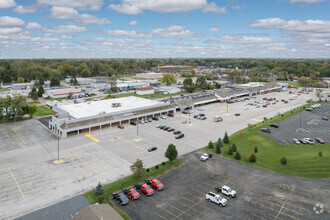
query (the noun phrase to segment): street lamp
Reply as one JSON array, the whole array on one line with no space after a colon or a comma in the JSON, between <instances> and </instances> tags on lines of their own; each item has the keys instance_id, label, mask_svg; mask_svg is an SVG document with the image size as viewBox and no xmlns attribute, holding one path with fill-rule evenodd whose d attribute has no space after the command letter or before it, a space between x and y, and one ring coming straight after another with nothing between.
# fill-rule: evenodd
<instances>
[{"instance_id":1,"label":"street lamp","mask_svg":"<svg viewBox=\"0 0 330 220\"><path fill-rule=\"evenodd\" d=\"M137 142L138 140L138 128L139 120L137 120Z\"/></svg>"}]
</instances>

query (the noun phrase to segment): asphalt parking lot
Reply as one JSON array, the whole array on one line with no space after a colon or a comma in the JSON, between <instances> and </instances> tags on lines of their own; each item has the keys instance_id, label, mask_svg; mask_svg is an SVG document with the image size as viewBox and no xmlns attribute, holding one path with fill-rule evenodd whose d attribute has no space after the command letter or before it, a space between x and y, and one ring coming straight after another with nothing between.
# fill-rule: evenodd
<instances>
[{"instance_id":1,"label":"asphalt parking lot","mask_svg":"<svg viewBox=\"0 0 330 220\"><path fill-rule=\"evenodd\" d=\"M265 133L266 134L280 144L294 144L292 140L294 138L298 139L307 138L311 138L317 144L318 144L315 140L315 138L322 138L326 143L330 143L330 125L329 121L322 120L322 117L327 116L325 117L330 117L330 106L328 103L327 105L323 104L321 107L317 108L312 111L304 111L299 114L297 114L279 122L279 128L268 127L271 129L271 134Z\"/></svg>"},{"instance_id":2,"label":"asphalt parking lot","mask_svg":"<svg viewBox=\"0 0 330 220\"><path fill-rule=\"evenodd\" d=\"M190 123L181 123L185 120L189 120L189 115L176 113L174 118L169 117L165 120L139 125L139 138L137 142L137 126L126 124L124 130L116 127L94 130L89 133L83 133L59 140L43 125L37 120L28 120L18 122L15 127L13 123L5 124L0 124L0 132L2 140L0 144L0 182L1 186L0 193L0 219L9 219L18 217L33 211L53 204L93 189L99 181L104 184L112 182L124 176L131 174L129 167L137 158L142 159L146 167L150 167L167 160L164 156L167 146L172 143L176 146L180 155L192 152L206 145L210 140L214 141L223 136L225 131L231 134L245 127L249 124L257 123L263 120L263 117L272 117L279 111L287 111L306 103L306 99L311 98L311 94L304 94L286 104L280 103L263 108L247 107L250 109L244 110L246 102L239 102L228 105L224 103L216 103L203 106L207 119L203 121L194 118L192 113ZM184 138L177 140L172 133L155 128L157 124L163 124L180 130L185 134ZM259 97L272 97L288 99L290 95L283 93L270 94ZM212 120L214 115L221 115L224 121L216 123ZM60 150L60 158L63 162L59 164L52 163L57 160L58 146ZM153 145L159 148L155 151L148 153L147 149ZM13 205L17 208L15 214L10 210ZM241 116L234 116L238 111Z\"/></svg>"},{"instance_id":3,"label":"asphalt parking lot","mask_svg":"<svg viewBox=\"0 0 330 220\"><path fill-rule=\"evenodd\" d=\"M147 197L143 194L139 200L131 201L126 206L121 206L114 202L114 204L125 212L133 219L329 219L330 201L330 179L306 179L265 171L248 166L235 161L216 156L205 162L200 161L199 158L202 153L201 151L196 151L185 155L180 158L185 164L181 167L166 174L158 178L165 186L165 191L156 191L153 196ZM214 187L226 185L237 191L237 198L222 197L227 198L227 207L222 207L210 202L205 199L205 194ZM321 211L318 207L323 207Z\"/></svg>"}]
</instances>

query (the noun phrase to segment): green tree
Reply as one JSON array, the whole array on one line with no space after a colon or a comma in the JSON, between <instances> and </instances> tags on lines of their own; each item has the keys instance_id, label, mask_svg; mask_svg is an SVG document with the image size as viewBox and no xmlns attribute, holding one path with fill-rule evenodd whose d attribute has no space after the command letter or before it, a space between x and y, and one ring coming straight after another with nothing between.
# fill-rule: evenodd
<instances>
[{"instance_id":1,"label":"green tree","mask_svg":"<svg viewBox=\"0 0 330 220\"><path fill-rule=\"evenodd\" d=\"M188 77L190 78L186 78L183 82L183 83L184 88L188 89L186 88L193 86L193 82L192 78Z\"/></svg>"},{"instance_id":2,"label":"green tree","mask_svg":"<svg viewBox=\"0 0 330 220\"><path fill-rule=\"evenodd\" d=\"M208 145L208 148L213 149L214 146L212 142L210 141Z\"/></svg>"},{"instance_id":3,"label":"green tree","mask_svg":"<svg viewBox=\"0 0 330 220\"><path fill-rule=\"evenodd\" d=\"M312 79L308 77L299 77L298 79L298 83L302 86L306 86L304 87L311 85L312 83Z\"/></svg>"},{"instance_id":4,"label":"green tree","mask_svg":"<svg viewBox=\"0 0 330 220\"><path fill-rule=\"evenodd\" d=\"M234 143L233 142L232 147L233 152L236 152L237 150L236 144Z\"/></svg>"},{"instance_id":5,"label":"green tree","mask_svg":"<svg viewBox=\"0 0 330 220\"><path fill-rule=\"evenodd\" d=\"M174 74L167 73L163 73L162 75L162 79L161 77L160 81L167 86L169 86L176 83L177 81L177 80Z\"/></svg>"},{"instance_id":6,"label":"green tree","mask_svg":"<svg viewBox=\"0 0 330 220\"><path fill-rule=\"evenodd\" d=\"M256 162L256 157L254 153L252 153L249 158L249 161L252 162Z\"/></svg>"},{"instance_id":7,"label":"green tree","mask_svg":"<svg viewBox=\"0 0 330 220\"><path fill-rule=\"evenodd\" d=\"M204 76L198 76L195 84L197 88L206 89L207 89L208 85L206 79L206 77Z\"/></svg>"},{"instance_id":8,"label":"green tree","mask_svg":"<svg viewBox=\"0 0 330 220\"><path fill-rule=\"evenodd\" d=\"M136 175L136 177L140 178L143 174L145 170L143 163L143 161L139 159L137 159L135 163L134 163L130 166L130 170Z\"/></svg>"},{"instance_id":9,"label":"green tree","mask_svg":"<svg viewBox=\"0 0 330 220\"><path fill-rule=\"evenodd\" d=\"M216 148L216 153L219 154L221 153L221 150L219 145L217 143Z\"/></svg>"},{"instance_id":10,"label":"green tree","mask_svg":"<svg viewBox=\"0 0 330 220\"><path fill-rule=\"evenodd\" d=\"M287 163L287 161L286 157L282 157L281 159L281 163L284 165L288 164Z\"/></svg>"},{"instance_id":11,"label":"green tree","mask_svg":"<svg viewBox=\"0 0 330 220\"><path fill-rule=\"evenodd\" d=\"M40 85L38 89L38 97L42 97L42 96L44 93L44 89L42 85Z\"/></svg>"},{"instance_id":12,"label":"green tree","mask_svg":"<svg viewBox=\"0 0 330 220\"><path fill-rule=\"evenodd\" d=\"M50 83L50 87L53 87L60 86L60 81L57 77L53 77L55 78L52 78Z\"/></svg>"},{"instance_id":13,"label":"green tree","mask_svg":"<svg viewBox=\"0 0 330 220\"><path fill-rule=\"evenodd\" d=\"M33 117L34 113L36 113L37 112L39 107L36 105L31 105L29 106L28 107L28 114L30 117L31 119Z\"/></svg>"},{"instance_id":14,"label":"green tree","mask_svg":"<svg viewBox=\"0 0 330 220\"><path fill-rule=\"evenodd\" d=\"M171 144L169 145L168 146L167 151L165 153L165 157L171 161L175 160L177 158L178 154L177 150L175 145Z\"/></svg>"},{"instance_id":15,"label":"green tree","mask_svg":"<svg viewBox=\"0 0 330 220\"><path fill-rule=\"evenodd\" d=\"M110 90L114 92L117 91L117 77L116 76L113 76L109 77L110 86Z\"/></svg>"},{"instance_id":16,"label":"green tree","mask_svg":"<svg viewBox=\"0 0 330 220\"><path fill-rule=\"evenodd\" d=\"M239 152L237 151L235 154L234 158L237 160L241 160L241 156Z\"/></svg>"},{"instance_id":17,"label":"green tree","mask_svg":"<svg viewBox=\"0 0 330 220\"><path fill-rule=\"evenodd\" d=\"M225 132L224 136L223 141L225 144L229 144L229 138L227 132Z\"/></svg>"},{"instance_id":18,"label":"green tree","mask_svg":"<svg viewBox=\"0 0 330 220\"><path fill-rule=\"evenodd\" d=\"M96 187L95 191L96 195L102 195L104 193L104 189L103 185L99 182L97 186Z\"/></svg>"},{"instance_id":19,"label":"green tree","mask_svg":"<svg viewBox=\"0 0 330 220\"><path fill-rule=\"evenodd\" d=\"M222 147L223 147L223 143L221 138L219 138L218 137L217 146Z\"/></svg>"},{"instance_id":20,"label":"green tree","mask_svg":"<svg viewBox=\"0 0 330 220\"><path fill-rule=\"evenodd\" d=\"M229 155L233 155L233 151L231 147L229 147L228 154Z\"/></svg>"},{"instance_id":21,"label":"green tree","mask_svg":"<svg viewBox=\"0 0 330 220\"><path fill-rule=\"evenodd\" d=\"M22 117L22 116L24 112L24 108L26 108L27 104L27 100L26 96L21 95L17 95L15 94L13 98L11 100L10 107L11 111L10 113L14 118L18 118Z\"/></svg>"},{"instance_id":22,"label":"green tree","mask_svg":"<svg viewBox=\"0 0 330 220\"><path fill-rule=\"evenodd\" d=\"M33 100L38 100L38 95L37 91L35 87L33 87L33 88L30 95Z\"/></svg>"},{"instance_id":23,"label":"green tree","mask_svg":"<svg viewBox=\"0 0 330 220\"><path fill-rule=\"evenodd\" d=\"M24 83L24 78L22 77L18 77L17 82L20 83Z\"/></svg>"},{"instance_id":24,"label":"green tree","mask_svg":"<svg viewBox=\"0 0 330 220\"><path fill-rule=\"evenodd\" d=\"M196 90L196 87L194 86L189 86L191 87L187 87L186 90L187 92L192 93Z\"/></svg>"}]
</instances>

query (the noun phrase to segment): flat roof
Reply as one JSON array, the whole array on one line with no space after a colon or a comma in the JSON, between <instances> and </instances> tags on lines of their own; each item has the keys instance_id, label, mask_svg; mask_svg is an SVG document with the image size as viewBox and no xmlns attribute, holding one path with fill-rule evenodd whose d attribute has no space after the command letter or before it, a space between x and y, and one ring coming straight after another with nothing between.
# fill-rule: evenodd
<instances>
[{"instance_id":1,"label":"flat roof","mask_svg":"<svg viewBox=\"0 0 330 220\"><path fill-rule=\"evenodd\" d=\"M129 96L131 97L126 97L113 99L101 100L69 105L62 105L57 107L68 112L71 117L77 118L81 118L93 116L101 114L105 114L114 113L122 111L133 110L139 108L146 107L144 108L153 107L163 103L158 101L141 98L133 96ZM112 107L112 103L119 103L122 105L118 107Z\"/></svg>"}]
</instances>

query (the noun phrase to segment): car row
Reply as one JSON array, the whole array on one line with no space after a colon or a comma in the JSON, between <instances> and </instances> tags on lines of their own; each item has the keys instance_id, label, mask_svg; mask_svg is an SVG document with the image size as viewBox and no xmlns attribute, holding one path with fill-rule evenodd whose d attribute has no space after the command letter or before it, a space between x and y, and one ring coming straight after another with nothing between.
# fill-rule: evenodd
<instances>
[{"instance_id":1,"label":"car row","mask_svg":"<svg viewBox=\"0 0 330 220\"><path fill-rule=\"evenodd\" d=\"M225 185L221 187L214 187L216 192L209 191L205 196L206 200L207 200L211 202L215 203L223 207L227 205L227 199L224 198L218 194L215 193L220 193L221 193L231 198L235 198L236 196L236 191L233 190L229 187Z\"/></svg>"},{"instance_id":2,"label":"car row","mask_svg":"<svg viewBox=\"0 0 330 220\"><path fill-rule=\"evenodd\" d=\"M122 189L122 192L116 193L112 193L111 199L112 197L112 199L117 201L120 205L124 205L128 204L129 200L128 198L132 199L133 200L137 200L141 197L139 192L136 190L139 190L144 194L147 196L151 196L155 193L154 192L153 188L157 190L158 191L164 190L165 187L163 183L162 183L157 179L151 179L153 180L146 179L144 184L135 184L133 185L135 186L128 189Z\"/></svg>"},{"instance_id":3,"label":"car row","mask_svg":"<svg viewBox=\"0 0 330 220\"><path fill-rule=\"evenodd\" d=\"M180 130L176 130L173 128L169 127L165 125L164 125L159 124L155 127L165 131L172 132L176 135L175 138L178 139L183 138L184 136L183 132L182 134Z\"/></svg>"},{"instance_id":4,"label":"car row","mask_svg":"<svg viewBox=\"0 0 330 220\"><path fill-rule=\"evenodd\" d=\"M298 144L314 144L314 141L310 138L305 138L299 139L293 138L293 143ZM316 138L315 141L321 144L325 144L325 141L324 140L320 138Z\"/></svg>"}]
</instances>

